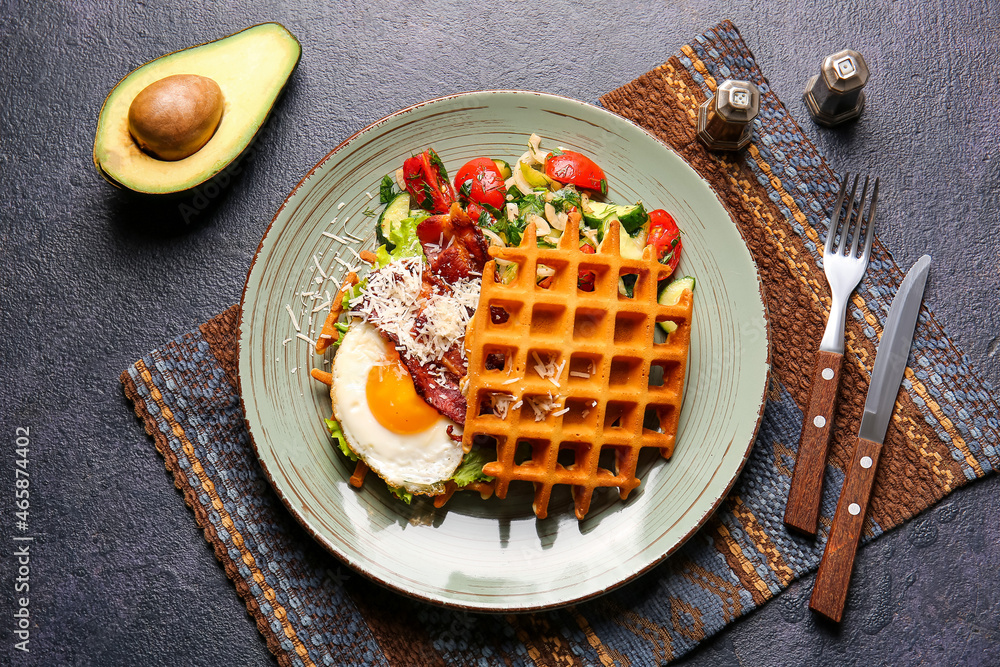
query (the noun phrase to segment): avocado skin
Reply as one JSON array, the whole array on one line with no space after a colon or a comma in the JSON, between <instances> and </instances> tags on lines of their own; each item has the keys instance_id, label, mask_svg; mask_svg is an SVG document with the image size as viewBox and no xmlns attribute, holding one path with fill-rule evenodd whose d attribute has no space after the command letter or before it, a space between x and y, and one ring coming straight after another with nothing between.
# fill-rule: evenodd
<instances>
[{"instance_id":1,"label":"avocado skin","mask_svg":"<svg viewBox=\"0 0 1000 667\"><path fill-rule=\"evenodd\" d=\"M106 97L99 116L94 145L94 164L99 174L113 186L142 194L168 195L185 192L212 179L247 151L269 116L301 57L301 44L287 29L275 22L255 25L217 40L175 51L144 64L120 80ZM225 106L222 123L208 143L189 157L171 162L158 159L142 151L128 130L128 109L136 95L150 83L177 73L196 74L214 79L222 89ZM224 63L236 60L242 66L237 70L226 70Z\"/></svg>"}]
</instances>

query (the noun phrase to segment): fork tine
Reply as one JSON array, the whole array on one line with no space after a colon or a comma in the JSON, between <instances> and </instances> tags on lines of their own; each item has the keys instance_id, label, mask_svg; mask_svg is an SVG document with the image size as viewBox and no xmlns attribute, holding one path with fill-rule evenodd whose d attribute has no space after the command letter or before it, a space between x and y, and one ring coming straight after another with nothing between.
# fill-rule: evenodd
<instances>
[{"instance_id":1,"label":"fork tine","mask_svg":"<svg viewBox=\"0 0 1000 667\"><path fill-rule=\"evenodd\" d=\"M874 235L876 207L879 187L879 179L875 178L871 202L868 215L868 224L864 248L862 258L865 263L869 262Z\"/></svg>"},{"instance_id":2,"label":"fork tine","mask_svg":"<svg viewBox=\"0 0 1000 667\"><path fill-rule=\"evenodd\" d=\"M859 175L855 175L848 203L848 206L845 218L845 224L843 232L841 233L840 242L838 246L837 253L839 255L843 255L846 247L846 241L850 228L854 202L859 179Z\"/></svg>"},{"instance_id":3,"label":"fork tine","mask_svg":"<svg viewBox=\"0 0 1000 667\"><path fill-rule=\"evenodd\" d=\"M858 207L857 224L853 227L852 238L852 243L849 257L857 257L857 252L862 231L865 224L864 216L866 199L870 177L866 176L862 193Z\"/></svg>"},{"instance_id":4,"label":"fork tine","mask_svg":"<svg viewBox=\"0 0 1000 667\"><path fill-rule=\"evenodd\" d=\"M837 234L837 230L847 187L847 183L850 177L850 173L845 173L843 179L842 183L830 222L825 247L825 254L832 254L834 242Z\"/></svg>"}]
</instances>

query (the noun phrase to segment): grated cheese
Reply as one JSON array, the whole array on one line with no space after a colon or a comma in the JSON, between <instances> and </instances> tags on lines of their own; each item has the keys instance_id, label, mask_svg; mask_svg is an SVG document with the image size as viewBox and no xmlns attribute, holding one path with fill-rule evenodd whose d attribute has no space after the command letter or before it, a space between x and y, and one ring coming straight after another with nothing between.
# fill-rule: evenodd
<instances>
[{"instance_id":1,"label":"grated cheese","mask_svg":"<svg viewBox=\"0 0 1000 667\"><path fill-rule=\"evenodd\" d=\"M295 315L292 310L290 306L286 303L285 307L291 319L293 326L297 332L302 330L301 329Z\"/></svg>"},{"instance_id":2,"label":"grated cheese","mask_svg":"<svg viewBox=\"0 0 1000 667\"><path fill-rule=\"evenodd\" d=\"M545 396L526 397L524 400L534 412L534 417L535 421L543 421L547 415L560 407L557 401L559 397L553 398L550 392Z\"/></svg>"},{"instance_id":3,"label":"grated cheese","mask_svg":"<svg viewBox=\"0 0 1000 667\"><path fill-rule=\"evenodd\" d=\"M544 362L536 351L532 349L532 355L536 363L533 368L540 377L549 381L557 387L561 387L558 378L561 374L566 362L564 360L557 366L554 359L545 358Z\"/></svg>"},{"instance_id":4,"label":"grated cheese","mask_svg":"<svg viewBox=\"0 0 1000 667\"><path fill-rule=\"evenodd\" d=\"M448 294L433 294L421 303L419 297L423 287L422 278L423 265L421 257L409 257L394 261L382 268L372 272L367 277L368 283L364 292L350 302L352 313L395 337L406 350L407 354L422 364L438 360L464 337L466 328L478 304L481 280L477 278L459 280L450 285L452 292ZM437 377L443 384L446 380L444 368L437 368ZM418 326L417 317L422 311L424 316Z\"/></svg>"},{"instance_id":5,"label":"grated cheese","mask_svg":"<svg viewBox=\"0 0 1000 667\"><path fill-rule=\"evenodd\" d=\"M514 397L509 394L495 393L491 395L491 403L494 414L504 420L506 419L514 401Z\"/></svg>"},{"instance_id":6,"label":"grated cheese","mask_svg":"<svg viewBox=\"0 0 1000 667\"><path fill-rule=\"evenodd\" d=\"M325 281L328 277L327 274L322 268L318 259L314 253L313 258L317 270Z\"/></svg>"}]
</instances>

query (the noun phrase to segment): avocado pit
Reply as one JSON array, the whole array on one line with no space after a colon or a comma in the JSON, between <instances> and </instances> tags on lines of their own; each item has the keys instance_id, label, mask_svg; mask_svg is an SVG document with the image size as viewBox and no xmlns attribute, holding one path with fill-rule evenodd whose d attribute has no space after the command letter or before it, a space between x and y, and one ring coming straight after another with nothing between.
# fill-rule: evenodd
<instances>
[{"instance_id":1,"label":"avocado pit","mask_svg":"<svg viewBox=\"0 0 1000 667\"><path fill-rule=\"evenodd\" d=\"M220 123L223 112L223 96L220 86L211 78L192 74L175 74L156 81L140 91L131 104L128 114L128 129L134 140L144 152L160 160L175 161L188 157L203 147L212 137Z\"/></svg>"}]
</instances>

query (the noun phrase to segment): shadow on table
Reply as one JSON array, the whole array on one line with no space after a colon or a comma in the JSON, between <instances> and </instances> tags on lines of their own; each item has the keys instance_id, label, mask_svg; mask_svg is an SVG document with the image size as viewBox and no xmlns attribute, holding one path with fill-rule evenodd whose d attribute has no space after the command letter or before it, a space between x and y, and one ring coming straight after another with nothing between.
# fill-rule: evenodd
<instances>
[{"instance_id":1,"label":"shadow on table","mask_svg":"<svg viewBox=\"0 0 1000 667\"><path fill-rule=\"evenodd\" d=\"M113 223L119 232L126 236L165 238L180 237L209 224L215 217L215 213L221 203L227 199L228 188L217 183L218 176L199 186L185 192L168 195L144 195L126 191L118 192L110 203ZM227 177L227 185L231 183L231 177Z\"/></svg>"}]
</instances>

